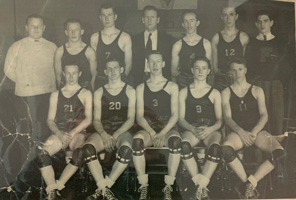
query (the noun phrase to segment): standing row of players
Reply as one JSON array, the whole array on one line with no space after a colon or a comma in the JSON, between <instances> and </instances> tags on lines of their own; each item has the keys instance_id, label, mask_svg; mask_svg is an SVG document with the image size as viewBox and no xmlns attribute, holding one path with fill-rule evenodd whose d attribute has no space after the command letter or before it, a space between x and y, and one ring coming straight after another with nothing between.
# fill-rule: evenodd
<instances>
[{"instance_id":1,"label":"standing row of players","mask_svg":"<svg viewBox=\"0 0 296 200\"><path fill-rule=\"evenodd\" d=\"M262 131L267 121L267 115L263 90L246 82L246 62L241 58L230 64L232 70L228 69L227 56L243 56L249 39L246 34L237 30L234 24L238 16L234 7L223 7L221 16L225 25L224 29L213 38L212 44L196 33L199 22L196 13L189 11L184 13L182 24L186 31L186 35L174 44L171 54L167 35L158 33L157 26L160 20L154 7L150 6L144 8L142 19L146 29L144 33L135 36L132 43L128 34L115 28L116 15L110 4L104 4L101 9L100 18L104 26L103 30L92 35L90 48L81 39L83 30L79 21L71 20L66 23L65 32L68 37L68 42L56 51L54 45L41 37L45 28L41 16L35 15L28 17L26 27L29 37L14 43L7 55L5 66L5 74L16 83L15 94L27 98L33 122L37 124L37 115L41 96L55 90L55 76L61 89L51 94L47 124L54 134L48 139L37 161L47 185L49 199L55 199L57 189L62 189L67 180L74 174L81 162L86 162L98 185L98 191L89 199L104 195L110 199L115 198L109 189L125 168L132 157L134 162L140 185L140 199L148 199L148 176L145 172L144 148L153 145L159 147L168 146L170 150L168 163L169 169L165 180L166 186L163 190L166 199L171 199L172 188L181 156L194 182L198 186L197 199L208 198L206 187L222 155L245 184L237 189L241 195L248 198L257 196L255 189L257 182L273 169L277 159L281 158L283 154L282 146L266 132ZM250 146L255 143L260 148L270 153L270 159L265 161L254 175L247 176L240 162L236 157L235 152L245 146ZM263 66L256 64L247 66L266 70L261 75L267 76L265 82L268 87L281 89L278 81L270 68L279 58L269 44L260 50L263 56L258 59ZM50 157L61 149L69 146L74 151L71 162L67 167L59 180L55 181ZM221 136L218 130L221 128L222 114L220 93L205 82L210 70L210 61L212 54L215 74L215 86L221 90L227 88L222 92L224 120L234 133L227 135L224 145L220 146ZM118 150L118 156L110 175L104 178L96 154L104 149L112 152L116 146ZM270 31L273 21L268 13L262 12L257 17L256 25L260 33L257 38L258 42L275 41ZM192 155L192 147L202 140L209 147L206 165L203 172L199 173ZM94 125L97 132L89 136L82 131L92 122L92 96L90 91L80 87L95 88L95 100ZM127 131L133 125L136 111L137 110L137 122L143 128L132 137ZM137 109L135 108L135 91L120 79L122 78L127 82L133 78L133 83L140 84L137 88ZM182 89L179 94L178 86L166 78L172 71L172 78ZM180 137L176 124L177 120L184 129ZM52 69L53 64L50 56L55 52L55 74ZM150 72L150 78L143 83L146 72ZM145 66L145 58L149 53L148 62ZM157 53L152 50L160 50L162 54ZM198 59L200 55L207 58ZM161 69L165 69L163 77ZM126 74L121 78L121 72ZM278 103L276 109L282 106ZM245 119L255 119L250 121Z\"/></svg>"},{"instance_id":2,"label":"standing row of players","mask_svg":"<svg viewBox=\"0 0 296 200\"><path fill-rule=\"evenodd\" d=\"M209 85L206 81L211 69L210 61L204 57L198 57L194 60L191 69L193 76L193 83L179 91L177 84L166 79L162 74L162 70L165 65L162 54L157 51L151 51L148 57L149 78L137 87L136 91L130 86L121 80L121 74L125 71L117 59L107 60L105 71L109 82L94 92L94 126L97 132L89 135L84 129L91 123L92 115L92 97L91 92L78 85L78 80L82 73L78 65L65 65L63 72L65 79L66 85L58 91L52 93L50 100L50 107L48 117L48 124L53 133L46 141L36 160L47 186L48 199L56 199L57 191L62 190L67 182L80 166L87 165L98 187L95 193L86 199L100 199L103 195L105 199L117 199L110 189L121 174L126 168L129 162L133 160L140 186L140 200L149 199L149 193L148 174L146 174L144 152L146 147L152 146L159 147L165 146L169 148L168 166L168 174L164 177L165 186L162 191L166 200L172 199L171 193L178 167L181 159L197 187L196 199L209 199L207 187L213 174L222 158L226 161L238 176L242 182L236 189L241 199L258 198L259 194L256 189L257 183L275 168L276 164L284 157L284 151L279 142L263 129L268 119L263 89L246 82L246 75L247 70L245 60L240 57L233 59L230 63L230 72L234 80L232 85L223 90L221 99L220 92ZM262 163L254 174L247 176L241 161L237 158L236 150L255 145L260 149L268 154L268 158ZM73 152L71 161L64 170L59 180L55 180L54 173L51 162L51 156L68 146ZM97 154L104 150L111 152L117 149L117 158L109 175L104 176ZM198 171L198 165L194 157L192 148L201 142L207 146L206 161L202 171ZM225 122L231 131L222 142L221 140L222 110ZM135 115L138 126L134 126ZM179 121L180 128L176 127Z\"/></svg>"}]
</instances>

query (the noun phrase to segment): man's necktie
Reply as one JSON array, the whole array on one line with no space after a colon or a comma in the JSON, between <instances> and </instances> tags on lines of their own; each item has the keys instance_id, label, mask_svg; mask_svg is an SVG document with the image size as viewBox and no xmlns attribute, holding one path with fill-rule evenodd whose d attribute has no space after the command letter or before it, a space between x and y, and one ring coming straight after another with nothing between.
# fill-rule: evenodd
<instances>
[{"instance_id":1,"label":"man's necktie","mask_svg":"<svg viewBox=\"0 0 296 200\"><path fill-rule=\"evenodd\" d=\"M146 53L148 56L149 52L153 51L152 50L152 42L151 37L152 33L149 33L149 34L146 46Z\"/></svg>"}]
</instances>

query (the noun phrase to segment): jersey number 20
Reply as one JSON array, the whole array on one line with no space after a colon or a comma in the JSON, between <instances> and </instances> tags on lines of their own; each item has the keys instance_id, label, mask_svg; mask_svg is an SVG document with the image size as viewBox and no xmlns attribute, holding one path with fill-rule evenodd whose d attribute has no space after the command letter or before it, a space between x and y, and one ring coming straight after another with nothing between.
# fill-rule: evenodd
<instances>
[{"instance_id":1,"label":"jersey number 20","mask_svg":"<svg viewBox=\"0 0 296 200\"><path fill-rule=\"evenodd\" d=\"M109 110L120 110L121 108L121 102L110 102L109 105Z\"/></svg>"}]
</instances>

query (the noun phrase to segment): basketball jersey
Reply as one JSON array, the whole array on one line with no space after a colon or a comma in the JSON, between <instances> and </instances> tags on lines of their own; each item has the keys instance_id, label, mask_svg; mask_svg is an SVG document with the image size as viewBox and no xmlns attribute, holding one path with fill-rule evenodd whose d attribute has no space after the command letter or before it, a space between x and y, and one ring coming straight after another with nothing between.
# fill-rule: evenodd
<instances>
[{"instance_id":1,"label":"basketball jersey","mask_svg":"<svg viewBox=\"0 0 296 200\"><path fill-rule=\"evenodd\" d=\"M106 60L109 58L115 58L119 60L123 65L124 63L124 53L121 49L118 44L119 39L122 33L122 31L121 31L112 43L108 45L103 42L102 37L102 33L100 30L99 36L96 53L97 53L97 69L98 75L103 76L106 63Z\"/></svg>"},{"instance_id":2,"label":"basketball jersey","mask_svg":"<svg viewBox=\"0 0 296 200\"><path fill-rule=\"evenodd\" d=\"M234 92L231 87L229 87L231 92L230 101L231 112L232 114L232 119L242 128L247 131L251 131L257 123L260 117L258 105L257 101L253 95L252 93L252 89L253 85L251 85L246 94L244 97L238 97Z\"/></svg>"},{"instance_id":3,"label":"basketball jersey","mask_svg":"<svg viewBox=\"0 0 296 200\"><path fill-rule=\"evenodd\" d=\"M171 116L171 95L169 94L164 90L167 85L169 82L168 80L164 85L162 89L156 92L151 91L146 82L144 82L144 116L148 123L157 121L162 123L162 125L168 124L167 123Z\"/></svg>"},{"instance_id":4,"label":"basketball jersey","mask_svg":"<svg viewBox=\"0 0 296 200\"><path fill-rule=\"evenodd\" d=\"M229 67L228 62L229 62L231 57L234 56L243 56L243 46L239 38L240 36L240 32L239 30L236 36L233 41L229 42L226 42L223 37L220 31L218 34L219 36L219 41L217 46L218 60L218 68L222 71L220 72L225 73L229 71Z\"/></svg>"},{"instance_id":5,"label":"basketball jersey","mask_svg":"<svg viewBox=\"0 0 296 200\"><path fill-rule=\"evenodd\" d=\"M106 86L101 87L103 88L103 93L101 101L102 103L101 108L102 112L101 115L102 123L116 123L119 127L127 120L128 108L128 104L129 100L126 94L126 90L127 84L125 84L125 85L122 89L119 94L115 95L115 96L110 94L105 87Z\"/></svg>"},{"instance_id":6,"label":"basketball jersey","mask_svg":"<svg viewBox=\"0 0 296 200\"><path fill-rule=\"evenodd\" d=\"M79 84L83 87L89 86L90 81L91 83L91 78L90 65L89 61L86 56L85 53L88 47L88 45L87 45L77 54L73 55L68 52L66 47L65 44L63 46L64 52L61 59L62 66L64 66L70 64L75 64L79 65L79 67L82 73L80 77L79 78Z\"/></svg>"},{"instance_id":7,"label":"basketball jersey","mask_svg":"<svg viewBox=\"0 0 296 200\"><path fill-rule=\"evenodd\" d=\"M78 96L78 95L83 88L80 88L74 95L69 98L65 97L62 92L63 91L59 90L58 97L56 114L55 119L55 124L56 122L58 128L63 131L68 132L75 128L76 126L80 124L81 121L85 119L85 108Z\"/></svg>"},{"instance_id":8,"label":"basketball jersey","mask_svg":"<svg viewBox=\"0 0 296 200\"><path fill-rule=\"evenodd\" d=\"M193 46L189 46L182 38L182 47L179 53L179 69L182 75L183 74L188 74L192 75L191 70L192 65L193 67L193 61L195 57L201 56L205 56L206 54L206 52L203 43L204 45L204 40L202 37L199 42L195 45Z\"/></svg>"},{"instance_id":9,"label":"basketball jersey","mask_svg":"<svg viewBox=\"0 0 296 200\"><path fill-rule=\"evenodd\" d=\"M215 112L214 105L209 98L209 96L213 90L213 86L203 97L197 98L193 97L193 96L190 90L190 88L188 85L188 94L185 102L186 106L185 115L185 119L188 123L193 124L196 126L212 126L216 121L216 117Z\"/></svg>"}]
</instances>

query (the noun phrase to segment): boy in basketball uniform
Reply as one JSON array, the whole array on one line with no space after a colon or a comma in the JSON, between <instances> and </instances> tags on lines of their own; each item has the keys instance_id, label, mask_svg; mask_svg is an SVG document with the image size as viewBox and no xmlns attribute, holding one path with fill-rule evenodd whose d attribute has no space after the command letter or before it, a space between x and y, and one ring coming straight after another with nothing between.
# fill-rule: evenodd
<instances>
[{"instance_id":1,"label":"boy in basketball uniform","mask_svg":"<svg viewBox=\"0 0 296 200\"><path fill-rule=\"evenodd\" d=\"M163 77L162 73L162 69L165 65L162 54L157 51L152 51L148 56L148 65L150 73L150 78L145 82L139 85L136 90L137 94L137 123L141 126L143 130L138 131L133 138L132 146L133 150L133 160L137 175L138 180L141 185L139 189L140 193L140 200L145 200L149 198L148 189L149 191L148 176L145 171L146 165L144 154L145 147L154 146L159 148L165 146L169 147L168 170L168 175L165 176L165 182L166 186L162 190L164 194L164 199L171 200L171 193L173 190L171 186L174 184L176 174L180 160L180 147L181 139L178 132L176 130L175 126L178 119L178 85Z\"/></svg>"},{"instance_id":2,"label":"boy in basketball uniform","mask_svg":"<svg viewBox=\"0 0 296 200\"><path fill-rule=\"evenodd\" d=\"M222 157L222 150L220 145L221 137L220 129L222 124L222 116L221 97L220 92L215 89L206 83L207 77L211 72L210 61L204 57L196 57L191 70L195 81L187 87L182 89L179 96L179 123L183 130L181 134L182 138L181 149L181 157L185 166L192 178L192 180L197 187L196 199L201 200L209 199L207 188L206 188L209 183L210 179ZM199 173L197 164L193 156L192 147L193 147L202 142L208 147L206 158L206 161L202 171Z\"/></svg>"}]
</instances>

